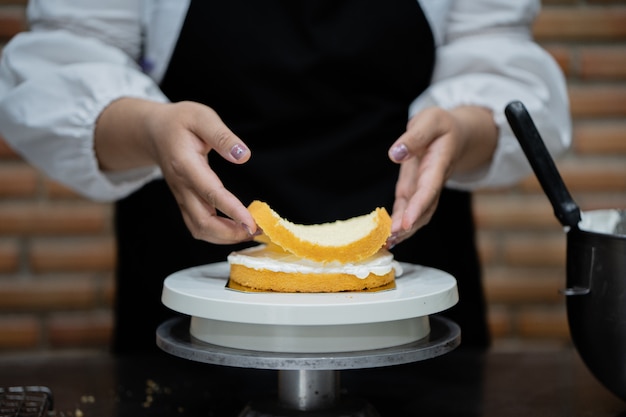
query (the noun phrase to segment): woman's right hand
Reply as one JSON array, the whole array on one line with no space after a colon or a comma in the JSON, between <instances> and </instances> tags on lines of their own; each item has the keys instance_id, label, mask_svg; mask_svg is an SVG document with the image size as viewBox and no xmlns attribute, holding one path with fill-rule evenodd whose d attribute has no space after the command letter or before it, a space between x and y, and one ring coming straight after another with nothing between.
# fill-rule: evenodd
<instances>
[{"instance_id":1,"label":"woman's right hand","mask_svg":"<svg viewBox=\"0 0 626 417\"><path fill-rule=\"evenodd\" d=\"M207 154L213 150L230 162L237 164L245 163L250 157L250 151L243 141L234 134L211 108L195 102L161 103L132 98L122 98L110 104L100 115L95 130L95 150L102 171L119 171L154 165L159 166L180 207L185 223L195 238L218 244L228 244L249 240L256 232L256 224L245 206L226 188L207 162ZM218 215L218 211L222 213L227 217Z\"/></svg>"}]
</instances>

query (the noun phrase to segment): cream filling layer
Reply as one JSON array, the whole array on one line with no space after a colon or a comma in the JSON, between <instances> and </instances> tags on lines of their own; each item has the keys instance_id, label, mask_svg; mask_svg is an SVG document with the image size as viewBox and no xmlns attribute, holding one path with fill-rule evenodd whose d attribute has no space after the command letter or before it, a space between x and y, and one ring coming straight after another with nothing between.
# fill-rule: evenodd
<instances>
[{"instance_id":1,"label":"cream filling layer","mask_svg":"<svg viewBox=\"0 0 626 417\"><path fill-rule=\"evenodd\" d=\"M393 255L388 250L382 249L370 258L358 262L342 264L338 262L320 263L300 258L292 254L276 249L270 249L265 245L260 245L232 253L226 258L230 264L235 264L258 270L267 270L275 272L311 274L339 273L353 275L360 279L365 279L371 274L382 276L387 274L394 268L396 278L402 274L402 266L394 260Z\"/></svg>"}]
</instances>

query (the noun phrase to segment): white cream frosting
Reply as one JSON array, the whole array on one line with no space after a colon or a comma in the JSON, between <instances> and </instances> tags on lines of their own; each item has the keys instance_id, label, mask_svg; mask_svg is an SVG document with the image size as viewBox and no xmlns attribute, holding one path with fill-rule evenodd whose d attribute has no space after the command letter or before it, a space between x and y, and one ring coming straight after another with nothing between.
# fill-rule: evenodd
<instances>
[{"instance_id":1,"label":"white cream frosting","mask_svg":"<svg viewBox=\"0 0 626 417\"><path fill-rule=\"evenodd\" d=\"M579 228L584 231L607 234L610 235L624 235L624 233L620 233L620 228L623 230L626 219L626 211L614 209L607 209L603 210L598 210L586 211L581 212L581 221L579 224Z\"/></svg>"},{"instance_id":2,"label":"white cream frosting","mask_svg":"<svg viewBox=\"0 0 626 417\"><path fill-rule=\"evenodd\" d=\"M364 279L371 274L382 276L394 269L396 277L402 275L402 267L398 262L394 261L393 254L383 248L371 257L363 261L343 264L338 262L320 263L300 258L292 254L276 250L268 250L266 245L260 245L231 253L227 258L228 262L259 270L268 270L276 272L312 274L317 273L340 273L353 275L360 279Z\"/></svg>"}]
</instances>

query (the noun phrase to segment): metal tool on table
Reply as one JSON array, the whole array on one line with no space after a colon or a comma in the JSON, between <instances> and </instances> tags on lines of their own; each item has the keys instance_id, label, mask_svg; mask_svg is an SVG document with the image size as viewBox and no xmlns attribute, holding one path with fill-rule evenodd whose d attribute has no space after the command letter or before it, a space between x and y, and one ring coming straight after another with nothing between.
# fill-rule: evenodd
<instances>
[{"instance_id":1,"label":"metal tool on table","mask_svg":"<svg viewBox=\"0 0 626 417\"><path fill-rule=\"evenodd\" d=\"M49 417L53 409L53 396L51 391L48 387L40 386L14 386L12 387L0 387L0 417Z\"/></svg>"}]
</instances>

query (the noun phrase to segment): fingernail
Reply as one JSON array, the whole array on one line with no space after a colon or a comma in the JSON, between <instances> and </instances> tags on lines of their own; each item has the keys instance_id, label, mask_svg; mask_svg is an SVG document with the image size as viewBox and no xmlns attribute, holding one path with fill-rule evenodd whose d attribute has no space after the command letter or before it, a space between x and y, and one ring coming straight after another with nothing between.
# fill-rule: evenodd
<instances>
[{"instance_id":1,"label":"fingernail","mask_svg":"<svg viewBox=\"0 0 626 417\"><path fill-rule=\"evenodd\" d=\"M387 240L386 244L387 248L387 249L391 249L396 246L398 237L397 233L392 233Z\"/></svg>"},{"instance_id":2,"label":"fingernail","mask_svg":"<svg viewBox=\"0 0 626 417\"><path fill-rule=\"evenodd\" d=\"M242 227L245 229L249 236L253 236L253 232L252 234L251 229L247 224L243 223L242 222Z\"/></svg>"},{"instance_id":3,"label":"fingernail","mask_svg":"<svg viewBox=\"0 0 626 417\"><path fill-rule=\"evenodd\" d=\"M247 154L248 150L246 147L240 144L236 144L231 148L230 153L230 154L235 160L239 160L241 159Z\"/></svg>"},{"instance_id":4,"label":"fingernail","mask_svg":"<svg viewBox=\"0 0 626 417\"><path fill-rule=\"evenodd\" d=\"M254 237L258 236L258 235L262 234L262 231L258 226L255 233L253 233L252 234L251 229L247 224L243 223L242 222L241 226L245 229L249 236Z\"/></svg>"},{"instance_id":5,"label":"fingernail","mask_svg":"<svg viewBox=\"0 0 626 417\"><path fill-rule=\"evenodd\" d=\"M399 144L391 148L390 153L390 154L394 161L396 161L400 162L405 159L408 155L408 148L403 144Z\"/></svg>"}]
</instances>

